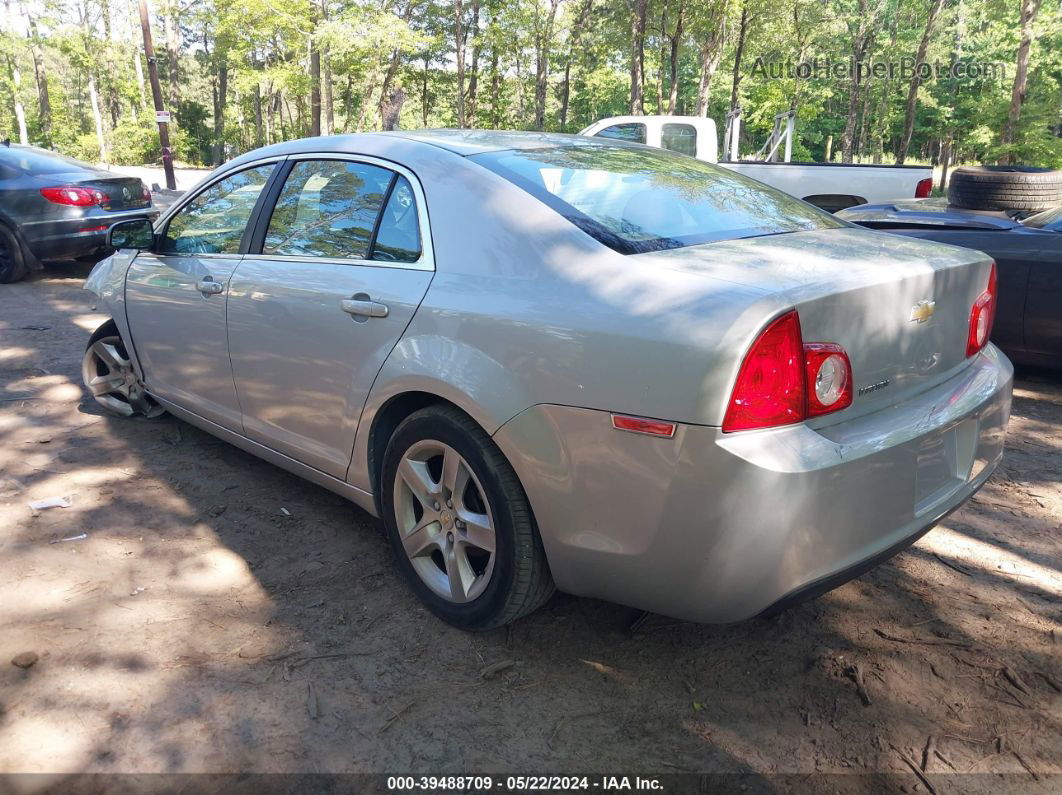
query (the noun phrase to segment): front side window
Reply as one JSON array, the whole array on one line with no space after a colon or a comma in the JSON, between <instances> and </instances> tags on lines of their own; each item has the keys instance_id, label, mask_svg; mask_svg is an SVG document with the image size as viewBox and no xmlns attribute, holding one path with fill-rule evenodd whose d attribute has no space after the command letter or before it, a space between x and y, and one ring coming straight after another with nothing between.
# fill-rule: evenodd
<instances>
[{"instance_id":1,"label":"front side window","mask_svg":"<svg viewBox=\"0 0 1062 795\"><path fill-rule=\"evenodd\" d=\"M595 137L607 138L621 140L636 143L646 144L646 126L641 123L626 123L613 125L606 128L595 134Z\"/></svg>"},{"instance_id":2,"label":"front side window","mask_svg":"<svg viewBox=\"0 0 1062 795\"><path fill-rule=\"evenodd\" d=\"M263 253L270 255L288 255L333 258L368 259L374 230L394 175L393 171L370 164L335 160L297 161L287 178L272 215L264 242Z\"/></svg>"},{"instance_id":3,"label":"front side window","mask_svg":"<svg viewBox=\"0 0 1062 795\"><path fill-rule=\"evenodd\" d=\"M205 189L178 211L169 222L161 246L161 254L197 254L212 253L235 254L239 252L241 240L258 198L275 164L268 164L242 171L224 178Z\"/></svg>"},{"instance_id":4,"label":"front side window","mask_svg":"<svg viewBox=\"0 0 1062 795\"><path fill-rule=\"evenodd\" d=\"M690 156L696 156L697 140L697 131L692 125L679 123L666 123L662 125L661 140L661 146L666 149Z\"/></svg>"},{"instance_id":5,"label":"front side window","mask_svg":"<svg viewBox=\"0 0 1062 795\"><path fill-rule=\"evenodd\" d=\"M625 255L731 239L799 231L848 227L847 223L766 185L715 165L659 149L605 145L571 145L545 149L500 151L474 155L470 158L527 191L604 244Z\"/></svg>"}]
</instances>

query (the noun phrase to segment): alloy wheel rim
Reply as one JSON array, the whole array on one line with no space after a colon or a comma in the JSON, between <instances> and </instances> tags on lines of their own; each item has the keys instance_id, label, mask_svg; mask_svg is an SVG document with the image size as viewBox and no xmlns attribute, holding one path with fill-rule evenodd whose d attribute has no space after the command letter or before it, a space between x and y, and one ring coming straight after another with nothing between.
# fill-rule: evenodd
<instances>
[{"instance_id":1,"label":"alloy wheel rim","mask_svg":"<svg viewBox=\"0 0 1062 795\"><path fill-rule=\"evenodd\" d=\"M126 417L138 413L148 417L158 416L164 410L146 394L139 383L120 337L108 336L98 340L89 347L83 360L83 380L96 402L110 411Z\"/></svg>"},{"instance_id":2,"label":"alloy wheel rim","mask_svg":"<svg viewBox=\"0 0 1062 795\"><path fill-rule=\"evenodd\" d=\"M411 446L400 460L394 483L394 502L396 523L405 554L419 577L437 595L450 602L460 604L472 601L483 593L490 581L494 566L496 549L496 533L492 513L481 483L465 459L451 446L436 440L423 440Z\"/></svg>"}]
</instances>

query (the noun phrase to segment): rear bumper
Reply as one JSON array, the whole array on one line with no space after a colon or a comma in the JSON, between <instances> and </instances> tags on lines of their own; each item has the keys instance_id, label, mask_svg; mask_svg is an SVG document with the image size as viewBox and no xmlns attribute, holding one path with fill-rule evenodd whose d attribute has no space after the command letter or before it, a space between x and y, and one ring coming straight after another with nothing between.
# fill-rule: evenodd
<instances>
[{"instance_id":1,"label":"rear bumper","mask_svg":"<svg viewBox=\"0 0 1062 795\"><path fill-rule=\"evenodd\" d=\"M898 405L816 431L802 424L766 431L724 434L717 428L685 425L670 440L613 431L607 412L556 406L535 406L503 426L494 437L513 464L530 498L558 588L690 620L718 623L742 620L820 593L858 575L909 545L978 490L1001 458L1011 399L1012 367L992 345L958 375Z\"/></svg>"},{"instance_id":2,"label":"rear bumper","mask_svg":"<svg viewBox=\"0 0 1062 795\"><path fill-rule=\"evenodd\" d=\"M153 220L160 214L153 207L129 211L108 213L104 215L86 215L82 217L34 221L20 223L19 229L23 239L33 255L40 261L59 261L106 254L109 250L106 244L107 232L110 226L121 221L142 218Z\"/></svg>"}]
</instances>

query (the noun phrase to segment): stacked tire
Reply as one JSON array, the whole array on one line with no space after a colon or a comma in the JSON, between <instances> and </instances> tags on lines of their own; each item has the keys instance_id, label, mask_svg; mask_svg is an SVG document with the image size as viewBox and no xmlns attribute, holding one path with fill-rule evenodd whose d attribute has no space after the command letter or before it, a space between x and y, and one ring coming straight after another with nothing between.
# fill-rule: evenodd
<instances>
[{"instance_id":1,"label":"stacked tire","mask_svg":"<svg viewBox=\"0 0 1062 795\"><path fill-rule=\"evenodd\" d=\"M980 166L957 168L951 175L948 188L948 201L953 206L966 209L1006 211L1011 210L1036 212L1062 206L1062 170L1053 170L1028 166Z\"/></svg>"}]
</instances>

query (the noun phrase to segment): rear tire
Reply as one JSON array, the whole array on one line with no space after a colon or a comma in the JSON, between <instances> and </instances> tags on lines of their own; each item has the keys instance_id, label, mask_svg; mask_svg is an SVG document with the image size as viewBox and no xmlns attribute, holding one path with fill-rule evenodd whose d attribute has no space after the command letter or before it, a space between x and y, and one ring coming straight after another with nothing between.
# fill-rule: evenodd
<instances>
[{"instance_id":1,"label":"rear tire","mask_svg":"<svg viewBox=\"0 0 1062 795\"><path fill-rule=\"evenodd\" d=\"M1040 211L1062 205L1062 171L1025 166L982 166L957 168L950 176L948 190L948 200L951 205L966 209L1003 211L1008 210Z\"/></svg>"},{"instance_id":2,"label":"rear tire","mask_svg":"<svg viewBox=\"0 0 1062 795\"><path fill-rule=\"evenodd\" d=\"M10 283L18 281L24 278L28 271L26 264L26 259L20 243L13 233L2 223L0 223L0 283Z\"/></svg>"},{"instance_id":3,"label":"rear tire","mask_svg":"<svg viewBox=\"0 0 1062 795\"><path fill-rule=\"evenodd\" d=\"M433 405L411 414L397 427L386 447L379 484L383 522L395 556L412 589L432 612L449 623L464 630L486 630L511 623L541 606L555 590L527 496L510 464L484 430L462 412L451 406Z\"/></svg>"}]
</instances>

